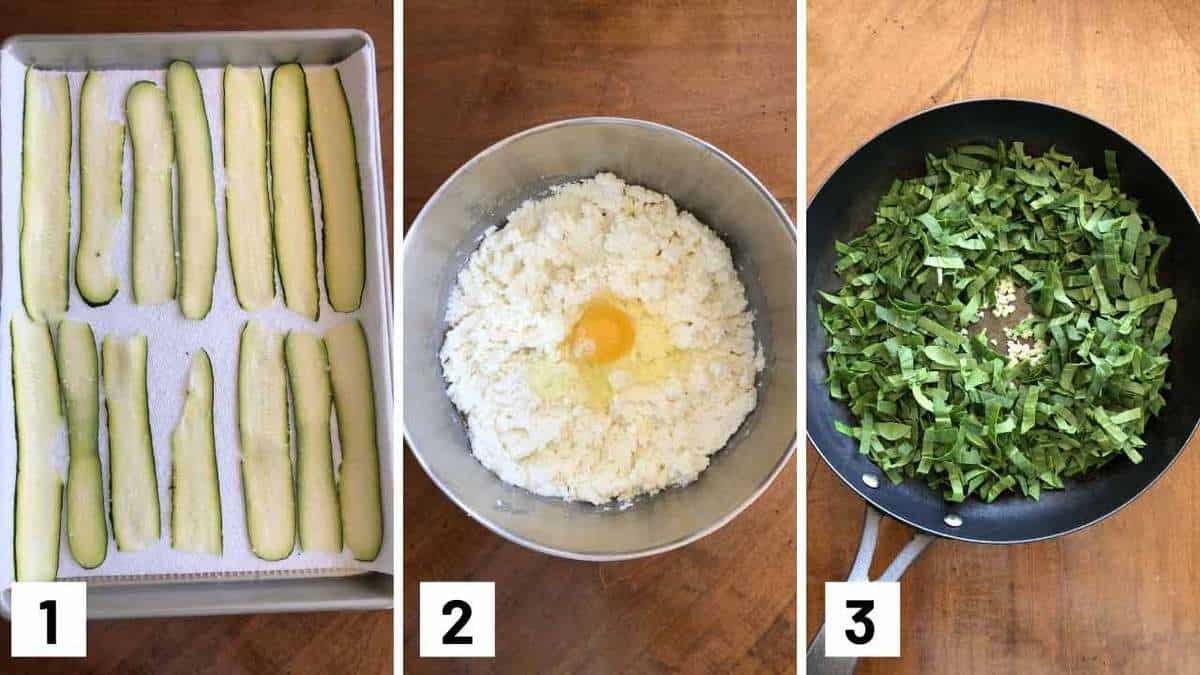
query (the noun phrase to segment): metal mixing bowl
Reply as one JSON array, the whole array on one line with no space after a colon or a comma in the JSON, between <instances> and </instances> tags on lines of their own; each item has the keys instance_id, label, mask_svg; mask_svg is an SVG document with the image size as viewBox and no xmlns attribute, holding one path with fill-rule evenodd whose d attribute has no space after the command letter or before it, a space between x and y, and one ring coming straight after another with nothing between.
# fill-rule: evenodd
<instances>
[{"instance_id":1,"label":"metal mixing bowl","mask_svg":"<svg viewBox=\"0 0 1200 675\"><path fill-rule=\"evenodd\" d=\"M416 457L433 481L467 513L504 538L539 551L568 558L592 560L626 559L654 554L688 544L727 523L763 492L794 452L796 436L796 233L786 213L752 174L720 150L676 129L643 121L613 118L577 118L545 125L514 135L485 150L453 174L424 206L405 238L403 255L404 433ZM549 186L594 175L607 170L632 183L665 193L713 229L728 243L755 315L755 330L768 362L758 381L759 405L695 483L636 500L623 507L602 507L542 497L502 482L472 456L464 422L448 398L438 355L446 331L445 306L456 276L486 228L504 224L507 215L526 200L546 194Z\"/></svg>"}]
</instances>

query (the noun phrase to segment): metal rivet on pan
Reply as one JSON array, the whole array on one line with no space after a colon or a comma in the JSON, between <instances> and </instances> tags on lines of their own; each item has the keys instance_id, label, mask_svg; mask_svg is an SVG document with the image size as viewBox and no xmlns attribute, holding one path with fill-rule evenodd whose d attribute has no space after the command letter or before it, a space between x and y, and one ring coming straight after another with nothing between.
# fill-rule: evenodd
<instances>
[{"instance_id":1,"label":"metal rivet on pan","mask_svg":"<svg viewBox=\"0 0 1200 675\"><path fill-rule=\"evenodd\" d=\"M951 513L945 516L943 520L947 526L956 528L961 526L963 522L961 517L956 514Z\"/></svg>"},{"instance_id":2,"label":"metal rivet on pan","mask_svg":"<svg viewBox=\"0 0 1200 675\"><path fill-rule=\"evenodd\" d=\"M862 482L872 489L879 488L879 481L878 476L872 473L864 473L862 476Z\"/></svg>"}]
</instances>

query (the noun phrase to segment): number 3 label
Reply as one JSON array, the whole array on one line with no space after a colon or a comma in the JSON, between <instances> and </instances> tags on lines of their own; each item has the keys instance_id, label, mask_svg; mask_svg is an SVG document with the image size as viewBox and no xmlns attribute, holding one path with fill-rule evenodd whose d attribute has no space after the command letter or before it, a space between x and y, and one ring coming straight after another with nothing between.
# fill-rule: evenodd
<instances>
[{"instance_id":1,"label":"number 3 label","mask_svg":"<svg viewBox=\"0 0 1200 675\"><path fill-rule=\"evenodd\" d=\"M11 656L16 657L86 657L86 584L82 582L17 582L11 586Z\"/></svg>"},{"instance_id":2,"label":"number 3 label","mask_svg":"<svg viewBox=\"0 0 1200 675\"><path fill-rule=\"evenodd\" d=\"M491 582L421 582L419 591L420 599L419 629L421 657L495 657L495 585Z\"/></svg>"},{"instance_id":3,"label":"number 3 label","mask_svg":"<svg viewBox=\"0 0 1200 675\"><path fill-rule=\"evenodd\" d=\"M825 623L826 657L898 657L900 653L900 590L898 582L826 582Z\"/></svg>"}]
</instances>

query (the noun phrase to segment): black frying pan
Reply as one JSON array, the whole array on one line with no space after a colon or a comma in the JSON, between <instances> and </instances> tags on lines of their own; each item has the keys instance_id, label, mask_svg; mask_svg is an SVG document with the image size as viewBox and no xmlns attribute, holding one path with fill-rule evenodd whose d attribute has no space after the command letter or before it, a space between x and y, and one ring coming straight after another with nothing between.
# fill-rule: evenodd
<instances>
[{"instance_id":1,"label":"black frying pan","mask_svg":"<svg viewBox=\"0 0 1200 675\"><path fill-rule=\"evenodd\" d=\"M1180 455L1200 417L1200 393L1190 385L1200 380L1200 359L1193 365L1186 352L1187 337L1200 327L1200 266L1193 257L1200 251L1200 221L1177 185L1154 160L1125 137L1093 119L1053 105L1031 101L991 99L955 103L922 112L891 127L858 149L833 173L813 197L807 211L807 434L817 451L844 482L877 509L921 531L885 576L896 580L934 536L981 543L1008 544L1029 542L1059 536L1092 525L1127 505L1153 484ZM1174 289L1179 304L1173 327L1168 381L1176 385L1164 395L1167 403L1161 414L1146 426L1144 461L1136 465L1120 457L1085 479L1066 481L1066 490L1044 491L1039 502L1011 494L988 504L972 497L962 504L948 504L923 483L912 479L896 487L865 457L857 453L857 442L835 431L834 420L855 424L845 406L832 400L824 383L827 373L824 353L829 342L817 316L818 289L831 292L842 285L833 269L836 258L834 241L851 239L872 221L875 206L894 178L923 175L925 153L941 153L949 147L971 143L994 143L1000 139L1025 142L1028 153L1040 153L1053 146L1103 175L1105 149L1116 150L1122 190L1139 200L1142 208L1172 240L1159 268L1160 280ZM878 516L871 508L853 577L864 579L873 549ZM849 671L854 663L822 661L823 630L809 652L810 672Z\"/></svg>"}]
</instances>

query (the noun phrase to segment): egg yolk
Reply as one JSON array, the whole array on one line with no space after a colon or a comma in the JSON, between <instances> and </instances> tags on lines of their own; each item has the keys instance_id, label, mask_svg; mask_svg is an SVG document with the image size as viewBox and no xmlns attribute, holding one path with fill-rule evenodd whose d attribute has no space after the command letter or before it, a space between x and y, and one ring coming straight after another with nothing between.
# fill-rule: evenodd
<instances>
[{"instance_id":1,"label":"egg yolk","mask_svg":"<svg viewBox=\"0 0 1200 675\"><path fill-rule=\"evenodd\" d=\"M629 315L619 307L604 301L594 301L586 305L582 315L573 328L569 337L569 347L571 355L575 358L597 364L609 363L627 354L633 346L635 336L633 323Z\"/></svg>"}]
</instances>

